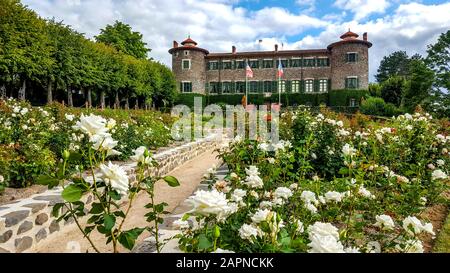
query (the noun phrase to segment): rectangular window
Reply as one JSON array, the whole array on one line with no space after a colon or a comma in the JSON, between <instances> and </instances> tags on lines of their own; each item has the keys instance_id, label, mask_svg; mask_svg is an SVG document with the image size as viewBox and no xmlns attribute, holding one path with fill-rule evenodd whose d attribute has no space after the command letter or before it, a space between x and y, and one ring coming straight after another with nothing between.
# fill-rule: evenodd
<instances>
[{"instance_id":1,"label":"rectangular window","mask_svg":"<svg viewBox=\"0 0 450 273\"><path fill-rule=\"evenodd\" d=\"M346 55L346 62L350 63L354 63L358 61L358 53L352 52L348 52Z\"/></svg>"},{"instance_id":2,"label":"rectangular window","mask_svg":"<svg viewBox=\"0 0 450 273\"><path fill-rule=\"evenodd\" d=\"M282 66L283 68L287 68L288 66L288 60L286 59L281 59ZM276 63L276 67L278 68L280 60L277 60Z\"/></svg>"},{"instance_id":3,"label":"rectangular window","mask_svg":"<svg viewBox=\"0 0 450 273\"><path fill-rule=\"evenodd\" d=\"M284 93L286 90L286 81L284 80L280 80L278 83L278 91L282 93Z\"/></svg>"},{"instance_id":4,"label":"rectangular window","mask_svg":"<svg viewBox=\"0 0 450 273\"><path fill-rule=\"evenodd\" d=\"M236 89L236 93L245 93L245 82L237 82L235 83Z\"/></svg>"},{"instance_id":5,"label":"rectangular window","mask_svg":"<svg viewBox=\"0 0 450 273\"><path fill-rule=\"evenodd\" d=\"M273 60L271 59L264 59L263 62L263 68L273 68Z\"/></svg>"},{"instance_id":6,"label":"rectangular window","mask_svg":"<svg viewBox=\"0 0 450 273\"><path fill-rule=\"evenodd\" d=\"M258 82L256 81L251 81L249 84L249 92L252 93L258 93Z\"/></svg>"},{"instance_id":7,"label":"rectangular window","mask_svg":"<svg viewBox=\"0 0 450 273\"><path fill-rule=\"evenodd\" d=\"M250 60L249 62L249 66L252 68L259 68L259 61L257 60Z\"/></svg>"},{"instance_id":8,"label":"rectangular window","mask_svg":"<svg viewBox=\"0 0 450 273\"><path fill-rule=\"evenodd\" d=\"M192 93L192 82L182 82L182 93Z\"/></svg>"},{"instance_id":9,"label":"rectangular window","mask_svg":"<svg viewBox=\"0 0 450 273\"><path fill-rule=\"evenodd\" d=\"M302 59L298 58L293 59L295 58L291 59L291 67L301 67L301 60Z\"/></svg>"},{"instance_id":10,"label":"rectangular window","mask_svg":"<svg viewBox=\"0 0 450 273\"><path fill-rule=\"evenodd\" d=\"M264 81L264 85L263 87L264 93L268 93L273 92L272 83L272 81Z\"/></svg>"},{"instance_id":11,"label":"rectangular window","mask_svg":"<svg viewBox=\"0 0 450 273\"><path fill-rule=\"evenodd\" d=\"M306 67L314 67L315 65L315 59L313 58L307 58L303 59L303 66Z\"/></svg>"},{"instance_id":12,"label":"rectangular window","mask_svg":"<svg viewBox=\"0 0 450 273\"><path fill-rule=\"evenodd\" d=\"M345 81L345 85L347 89L355 89L359 88L358 77L353 76L351 77L347 77Z\"/></svg>"},{"instance_id":13,"label":"rectangular window","mask_svg":"<svg viewBox=\"0 0 450 273\"><path fill-rule=\"evenodd\" d=\"M298 80L293 80L291 83L291 92L294 93L299 93L300 91L300 81Z\"/></svg>"},{"instance_id":14,"label":"rectangular window","mask_svg":"<svg viewBox=\"0 0 450 273\"><path fill-rule=\"evenodd\" d=\"M357 107L356 99L352 98L351 98L349 102L349 106L352 107Z\"/></svg>"},{"instance_id":15,"label":"rectangular window","mask_svg":"<svg viewBox=\"0 0 450 273\"><path fill-rule=\"evenodd\" d=\"M317 66L320 67L325 67L329 66L329 59L327 58L318 58L317 61Z\"/></svg>"},{"instance_id":16,"label":"rectangular window","mask_svg":"<svg viewBox=\"0 0 450 273\"><path fill-rule=\"evenodd\" d=\"M230 82L222 82L222 93L224 94L228 94L232 93L232 83Z\"/></svg>"},{"instance_id":17,"label":"rectangular window","mask_svg":"<svg viewBox=\"0 0 450 273\"><path fill-rule=\"evenodd\" d=\"M310 93L314 92L314 80L310 79L306 80L305 81L305 93Z\"/></svg>"},{"instance_id":18,"label":"rectangular window","mask_svg":"<svg viewBox=\"0 0 450 273\"><path fill-rule=\"evenodd\" d=\"M245 62L242 60L237 60L236 63L236 68L239 69L244 69L245 67Z\"/></svg>"},{"instance_id":19,"label":"rectangular window","mask_svg":"<svg viewBox=\"0 0 450 273\"><path fill-rule=\"evenodd\" d=\"M319 82L319 92L327 92L328 90L328 79L320 79Z\"/></svg>"},{"instance_id":20,"label":"rectangular window","mask_svg":"<svg viewBox=\"0 0 450 273\"><path fill-rule=\"evenodd\" d=\"M218 94L219 92L219 83L217 82L210 82L209 92L212 94Z\"/></svg>"},{"instance_id":21,"label":"rectangular window","mask_svg":"<svg viewBox=\"0 0 450 273\"><path fill-rule=\"evenodd\" d=\"M182 62L182 68L183 70L187 70L191 69L191 60L187 59L183 59Z\"/></svg>"},{"instance_id":22,"label":"rectangular window","mask_svg":"<svg viewBox=\"0 0 450 273\"><path fill-rule=\"evenodd\" d=\"M218 68L218 61L211 61L208 63L209 69L210 70L217 70Z\"/></svg>"},{"instance_id":23,"label":"rectangular window","mask_svg":"<svg viewBox=\"0 0 450 273\"><path fill-rule=\"evenodd\" d=\"M230 69L232 68L232 64L231 61L223 61L222 64L223 69Z\"/></svg>"}]
</instances>

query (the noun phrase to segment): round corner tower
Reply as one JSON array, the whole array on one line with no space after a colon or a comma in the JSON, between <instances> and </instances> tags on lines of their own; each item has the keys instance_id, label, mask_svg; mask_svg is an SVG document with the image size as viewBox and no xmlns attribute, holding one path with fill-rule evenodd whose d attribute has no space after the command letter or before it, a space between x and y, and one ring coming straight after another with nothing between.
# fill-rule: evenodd
<instances>
[{"instance_id":1,"label":"round corner tower","mask_svg":"<svg viewBox=\"0 0 450 273\"><path fill-rule=\"evenodd\" d=\"M168 51L172 56L172 69L178 86L178 90L182 93L205 93L206 73L205 56L210 53L205 49L197 47L197 43L189 37L181 43L180 47L176 41L173 42L173 47Z\"/></svg>"},{"instance_id":2,"label":"round corner tower","mask_svg":"<svg viewBox=\"0 0 450 273\"><path fill-rule=\"evenodd\" d=\"M345 89L368 89L369 81L369 61L368 50L372 45L367 38L367 33L363 33L363 39L358 39L359 35L349 30L349 31L343 34L340 41L330 44L327 48L331 54L331 58L330 62L332 79L331 77L332 90Z\"/></svg>"}]
</instances>

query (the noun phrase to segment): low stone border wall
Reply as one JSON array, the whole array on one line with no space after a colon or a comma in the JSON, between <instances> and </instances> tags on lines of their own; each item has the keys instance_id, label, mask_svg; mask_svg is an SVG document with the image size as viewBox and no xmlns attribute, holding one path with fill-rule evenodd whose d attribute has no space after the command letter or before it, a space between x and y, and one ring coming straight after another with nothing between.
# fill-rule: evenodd
<instances>
[{"instance_id":1,"label":"low stone border wall","mask_svg":"<svg viewBox=\"0 0 450 273\"><path fill-rule=\"evenodd\" d=\"M55 218L51 216L52 208L54 204L62 202L61 196L62 188L58 187L40 194L36 194L24 199L0 206L0 253L19 252L25 252L35 246L43 240L50 239L51 235L56 232L62 232L65 227L74 223L73 218L66 221L57 222ZM154 155L154 157L159 163L159 168L151 171L152 175L162 175L166 174L187 161L193 159L204 152L213 148L217 148L222 141L212 134L211 136L166 150ZM127 162L123 163L118 163L128 172L131 182L136 179L135 171L137 166L135 162ZM92 196L84 196L84 201L89 205L93 200Z\"/></svg>"}]
</instances>

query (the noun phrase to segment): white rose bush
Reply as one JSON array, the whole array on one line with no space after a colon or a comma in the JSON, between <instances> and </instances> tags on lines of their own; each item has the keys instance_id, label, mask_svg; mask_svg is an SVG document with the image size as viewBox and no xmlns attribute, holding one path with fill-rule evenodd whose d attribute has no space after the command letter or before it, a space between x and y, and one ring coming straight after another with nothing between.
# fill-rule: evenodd
<instances>
[{"instance_id":1,"label":"white rose bush","mask_svg":"<svg viewBox=\"0 0 450 273\"><path fill-rule=\"evenodd\" d=\"M156 204L154 200L154 185L159 181L165 181L171 188L180 185L176 177L168 176L164 177L150 176L150 168L158 166L147 148L143 146L136 148L130 158L137 164L136 179L131 182L129 175L123 167L108 160L109 157L121 154L115 149L120 143L113 138L111 133L117 122L93 114L87 115L82 114L72 127L76 132L84 135L86 148L81 150L84 154L68 150L64 150L62 161L56 173L40 176L38 182L51 188L57 186L63 186L62 196L64 203L54 204L52 215L57 217L57 221L73 219L84 237L88 240L94 250L100 252L99 248L94 243L90 236L94 230L104 235L107 240L107 244L112 243L112 252L117 253L119 245L131 250L139 236L147 229L156 240L156 248L159 253L164 243L159 240L159 226L163 221L163 215L168 214L165 208L168 204L164 202ZM151 202L144 207L150 210L146 215L146 219L150 224L146 227L136 227L125 231L123 227L135 199L140 192L147 193ZM68 171L72 164L79 162L83 158L87 158L89 163L85 165L77 165L78 173L73 174ZM92 204L88 204L84 201L83 196L90 194L93 199ZM87 224L83 227L80 222L81 217L87 217ZM121 206L123 200L127 203L125 207ZM69 117L74 121L75 117Z\"/></svg>"},{"instance_id":2,"label":"white rose bush","mask_svg":"<svg viewBox=\"0 0 450 273\"><path fill-rule=\"evenodd\" d=\"M442 128L430 115L418 113L396 117L385 123L345 119L327 111L315 116L306 111L286 112L281 121L281 136L284 140L277 144L250 140L239 137L230 142L228 149L219 149L220 157L229 168L229 174L218 184L227 186L227 191L221 191L215 186L218 182L208 174L210 191L198 191L190 198L194 208L183 216L180 221L191 219L191 226L183 225L178 236L179 248L186 252L288 252L337 253L424 252L423 238L435 236L436 231L431 222L421 218L425 207L446 201L442 194L448 187L450 139L442 134ZM268 149L272 145L278 149ZM436 167L428 168L429 163Z\"/></svg>"}]
</instances>

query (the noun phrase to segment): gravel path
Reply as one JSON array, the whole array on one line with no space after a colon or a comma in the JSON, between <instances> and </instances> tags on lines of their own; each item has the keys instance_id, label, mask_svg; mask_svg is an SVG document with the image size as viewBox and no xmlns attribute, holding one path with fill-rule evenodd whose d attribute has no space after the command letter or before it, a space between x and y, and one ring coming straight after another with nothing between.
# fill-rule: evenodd
<instances>
[{"instance_id":1,"label":"gravel path","mask_svg":"<svg viewBox=\"0 0 450 273\"><path fill-rule=\"evenodd\" d=\"M165 202L169 204L167 210L172 211L191 194L198 186L206 170L214 164L219 165L219 161L212 149L185 163L168 174L178 178L181 185L176 188L171 188L164 182L157 183L155 187L155 192L156 202ZM57 232L46 240L29 252L51 253L72 252L94 252L87 240L81 237L81 233L74 224L63 231ZM143 227L148 224L145 220L144 215L149 211L143 207L150 201L145 192L137 197L130 212L130 214L123 228L128 229L135 227ZM94 242L101 252L112 252L112 244L105 245L106 240L103 235L93 231L91 238ZM147 233L143 233L137 242L138 243L150 235ZM120 247L119 252L128 252L128 250Z\"/></svg>"}]
</instances>

